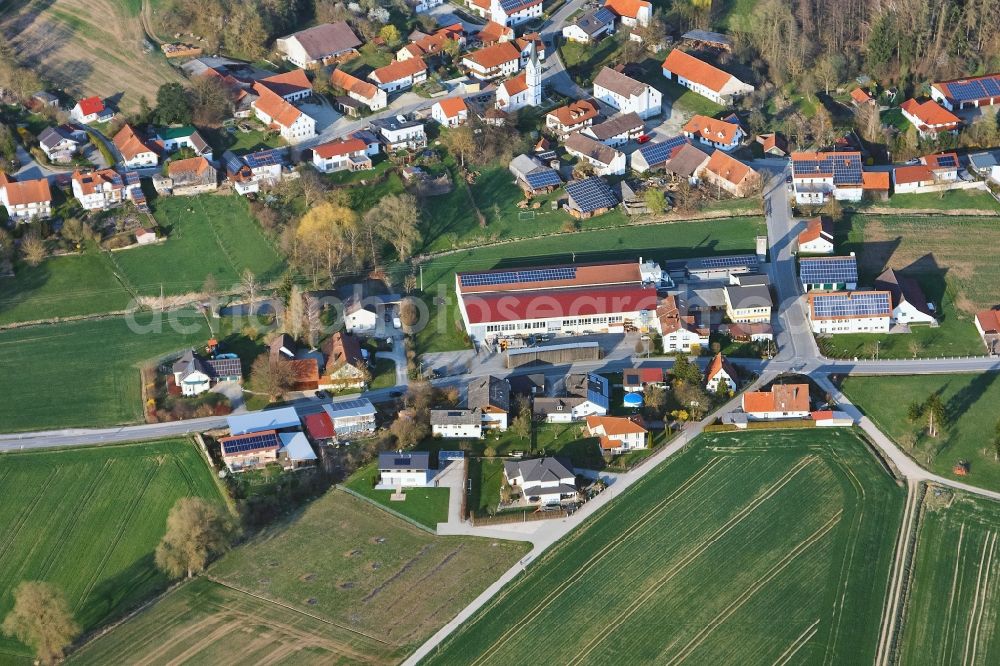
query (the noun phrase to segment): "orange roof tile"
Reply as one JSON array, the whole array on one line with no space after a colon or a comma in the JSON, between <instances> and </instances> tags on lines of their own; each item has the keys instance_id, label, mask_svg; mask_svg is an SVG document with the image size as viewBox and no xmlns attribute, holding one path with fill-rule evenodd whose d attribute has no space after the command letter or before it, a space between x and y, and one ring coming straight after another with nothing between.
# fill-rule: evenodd
<instances>
[{"instance_id":1,"label":"orange roof tile","mask_svg":"<svg viewBox=\"0 0 1000 666\"><path fill-rule=\"evenodd\" d=\"M395 61L385 66L374 70L370 76L382 84L400 80L427 70L425 62L420 58L412 58L404 61Z\"/></svg>"},{"instance_id":2,"label":"orange roof tile","mask_svg":"<svg viewBox=\"0 0 1000 666\"><path fill-rule=\"evenodd\" d=\"M727 359L719 352L711 361L705 373L706 380L709 380L719 374L719 372L724 370L729 377L735 379L736 375L735 371Z\"/></svg>"},{"instance_id":3,"label":"orange roof tile","mask_svg":"<svg viewBox=\"0 0 1000 666\"><path fill-rule=\"evenodd\" d=\"M51 201L51 193L48 180L44 178L31 180L17 181L13 176L0 173L5 177L0 180L0 187L6 188L6 194L9 204L13 206L20 205L27 205Z\"/></svg>"},{"instance_id":4,"label":"orange roof tile","mask_svg":"<svg viewBox=\"0 0 1000 666\"><path fill-rule=\"evenodd\" d=\"M72 180L77 182L83 195L90 195L97 191L98 187L108 184L115 185L117 180L119 188L123 186L120 176L113 169L100 169L90 172L84 173L78 170L73 173Z\"/></svg>"},{"instance_id":5,"label":"orange roof tile","mask_svg":"<svg viewBox=\"0 0 1000 666\"><path fill-rule=\"evenodd\" d=\"M113 142L124 158L128 161L143 153L156 153L153 149L141 139L136 134L129 124L125 124L119 132L113 137Z\"/></svg>"},{"instance_id":6,"label":"orange roof tile","mask_svg":"<svg viewBox=\"0 0 1000 666\"><path fill-rule=\"evenodd\" d=\"M934 178L933 174L927 166L923 165L914 165L910 166L903 166L895 167L894 172L894 180L897 185L924 182L933 182Z\"/></svg>"},{"instance_id":7,"label":"orange roof tile","mask_svg":"<svg viewBox=\"0 0 1000 666\"><path fill-rule=\"evenodd\" d=\"M367 144L363 141L357 138L345 139L340 138L336 140L318 145L313 148L313 152L320 157L324 159L328 159L334 156L345 155L367 149Z\"/></svg>"},{"instance_id":8,"label":"orange roof tile","mask_svg":"<svg viewBox=\"0 0 1000 666\"><path fill-rule=\"evenodd\" d=\"M850 95L853 100L858 103L864 103L872 101L872 97L862 88L857 88L851 91Z\"/></svg>"},{"instance_id":9,"label":"orange roof tile","mask_svg":"<svg viewBox=\"0 0 1000 666\"><path fill-rule=\"evenodd\" d=\"M590 100L575 100L566 105L553 110L546 114L556 118L561 125L570 127L580 124L597 117L599 114L599 109L596 103Z\"/></svg>"},{"instance_id":10,"label":"orange roof tile","mask_svg":"<svg viewBox=\"0 0 1000 666\"><path fill-rule=\"evenodd\" d=\"M922 130L935 129L945 130L952 129L962 121L958 117L931 99L921 103L912 98L899 105L901 109L918 120L923 125Z\"/></svg>"},{"instance_id":11,"label":"orange roof tile","mask_svg":"<svg viewBox=\"0 0 1000 666\"><path fill-rule=\"evenodd\" d=\"M890 178L888 172L878 172L862 171L862 187L864 190L883 191L888 191Z\"/></svg>"},{"instance_id":12,"label":"orange roof tile","mask_svg":"<svg viewBox=\"0 0 1000 666\"><path fill-rule=\"evenodd\" d=\"M993 309L981 311L976 314L977 321L982 330L987 333L1000 333L1000 309Z\"/></svg>"},{"instance_id":13,"label":"orange roof tile","mask_svg":"<svg viewBox=\"0 0 1000 666\"><path fill-rule=\"evenodd\" d=\"M192 173L200 175L212 165L203 157L199 156L185 159L175 160L169 163L167 169L168 175L172 177L182 173Z\"/></svg>"},{"instance_id":14,"label":"orange roof tile","mask_svg":"<svg viewBox=\"0 0 1000 666\"><path fill-rule=\"evenodd\" d=\"M621 17L637 18L640 8L648 8L651 10L652 4L645 0L606 0L604 6L611 10L616 14Z\"/></svg>"},{"instance_id":15,"label":"orange roof tile","mask_svg":"<svg viewBox=\"0 0 1000 666\"><path fill-rule=\"evenodd\" d=\"M747 178L756 173L753 169L732 157L722 150L716 149L707 163L705 168L712 173L735 185L740 185Z\"/></svg>"},{"instance_id":16,"label":"orange roof tile","mask_svg":"<svg viewBox=\"0 0 1000 666\"><path fill-rule=\"evenodd\" d=\"M819 217L807 221L806 229L801 232L798 237L799 244L807 243L818 239L823 235L827 235L832 241L833 229L832 222Z\"/></svg>"},{"instance_id":17,"label":"orange roof tile","mask_svg":"<svg viewBox=\"0 0 1000 666\"><path fill-rule=\"evenodd\" d=\"M465 59L469 60L484 69L491 69L500 66L501 64L520 59L521 53L518 48L509 42L503 42L486 47L465 55Z\"/></svg>"},{"instance_id":18,"label":"orange roof tile","mask_svg":"<svg viewBox=\"0 0 1000 666\"><path fill-rule=\"evenodd\" d=\"M673 73L693 82L700 84L716 92L721 92L727 83L734 77L726 72L685 52L675 49L667 55L662 67Z\"/></svg>"},{"instance_id":19,"label":"orange roof tile","mask_svg":"<svg viewBox=\"0 0 1000 666\"><path fill-rule=\"evenodd\" d=\"M266 88L262 88L260 96L254 103L254 106L270 118L272 123L284 127L291 127L301 115L301 111L278 95Z\"/></svg>"},{"instance_id":20,"label":"orange roof tile","mask_svg":"<svg viewBox=\"0 0 1000 666\"><path fill-rule=\"evenodd\" d=\"M437 103L446 117L451 118L458 117L463 111L468 113L468 108L464 100L460 97L454 97L441 100Z\"/></svg>"},{"instance_id":21,"label":"orange roof tile","mask_svg":"<svg viewBox=\"0 0 1000 666\"><path fill-rule=\"evenodd\" d=\"M684 133L690 133L716 143L731 144L735 139L739 125L701 115L694 115L683 127Z\"/></svg>"},{"instance_id":22,"label":"orange roof tile","mask_svg":"<svg viewBox=\"0 0 1000 666\"><path fill-rule=\"evenodd\" d=\"M509 98L523 91L527 90L526 72L522 72L504 81L502 85Z\"/></svg>"},{"instance_id":23,"label":"orange roof tile","mask_svg":"<svg viewBox=\"0 0 1000 666\"><path fill-rule=\"evenodd\" d=\"M510 40L514 38L514 32L512 28L500 24L491 20L479 31L478 36L479 40L485 44L488 45L504 40ZM487 1L487 8L489 3Z\"/></svg>"},{"instance_id":24,"label":"orange roof tile","mask_svg":"<svg viewBox=\"0 0 1000 666\"><path fill-rule=\"evenodd\" d=\"M604 433L608 436L631 434L642 434L648 432L644 427L628 418L608 416L588 416L586 421L588 430L603 429Z\"/></svg>"},{"instance_id":25,"label":"orange roof tile","mask_svg":"<svg viewBox=\"0 0 1000 666\"><path fill-rule=\"evenodd\" d=\"M372 99L378 94L378 88L374 84L364 81L340 69L335 69L331 75L331 84L335 87L345 90L347 92L353 92L367 99Z\"/></svg>"},{"instance_id":26,"label":"orange roof tile","mask_svg":"<svg viewBox=\"0 0 1000 666\"><path fill-rule=\"evenodd\" d=\"M959 162L958 154L954 152L942 152L921 157L921 162L932 169L957 169ZM947 164L941 166L940 162L947 157Z\"/></svg>"},{"instance_id":27,"label":"orange roof tile","mask_svg":"<svg viewBox=\"0 0 1000 666\"><path fill-rule=\"evenodd\" d=\"M743 394L743 410L747 413L780 412L808 412L810 407L809 402L809 386L805 384L776 384L771 387L771 391L749 392Z\"/></svg>"}]
</instances>

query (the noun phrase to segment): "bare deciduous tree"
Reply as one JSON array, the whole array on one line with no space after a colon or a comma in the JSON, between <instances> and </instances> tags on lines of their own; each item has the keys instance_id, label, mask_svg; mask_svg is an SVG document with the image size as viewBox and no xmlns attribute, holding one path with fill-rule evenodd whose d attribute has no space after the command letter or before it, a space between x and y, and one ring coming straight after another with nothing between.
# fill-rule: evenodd
<instances>
[{"instance_id":1,"label":"bare deciduous tree","mask_svg":"<svg viewBox=\"0 0 1000 666\"><path fill-rule=\"evenodd\" d=\"M168 515L166 533L154 552L157 567L172 577L190 576L203 570L211 558L228 550L232 540L238 532L238 525L232 516L215 505L201 498L187 497L178 500Z\"/></svg>"}]
</instances>

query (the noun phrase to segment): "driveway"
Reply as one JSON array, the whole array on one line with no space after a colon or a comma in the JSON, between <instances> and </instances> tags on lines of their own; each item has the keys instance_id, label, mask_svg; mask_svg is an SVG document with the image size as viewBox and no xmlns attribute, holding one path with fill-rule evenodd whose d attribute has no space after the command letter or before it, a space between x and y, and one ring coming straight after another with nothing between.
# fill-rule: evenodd
<instances>
[{"instance_id":1,"label":"driveway","mask_svg":"<svg viewBox=\"0 0 1000 666\"><path fill-rule=\"evenodd\" d=\"M224 382L218 384L211 389L211 392L218 393L224 395L229 399L231 407L234 413L242 413L247 411L245 407L243 396L243 388L240 384L233 382Z\"/></svg>"}]
</instances>

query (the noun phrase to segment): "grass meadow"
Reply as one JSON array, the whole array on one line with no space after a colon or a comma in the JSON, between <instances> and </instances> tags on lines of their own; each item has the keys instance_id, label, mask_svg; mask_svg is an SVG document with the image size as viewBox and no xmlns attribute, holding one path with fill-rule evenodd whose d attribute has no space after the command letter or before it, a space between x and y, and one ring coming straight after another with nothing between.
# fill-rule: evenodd
<instances>
[{"instance_id":1,"label":"grass meadow","mask_svg":"<svg viewBox=\"0 0 1000 666\"><path fill-rule=\"evenodd\" d=\"M76 619L88 631L118 616L167 584L153 563L153 552L165 529L167 514L177 499L186 496L200 496L221 502L221 497L202 456L190 440L178 439L146 443L36 452L6 453L0 456L0 486L5 500L0 505L0 617L12 608L12 591L22 580L41 580L53 583L65 593ZM9 637L0 634L0 662L30 655L28 649Z\"/></svg>"},{"instance_id":2,"label":"grass meadow","mask_svg":"<svg viewBox=\"0 0 1000 666\"><path fill-rule=\"evenodd\" d=\"M850 430L718 433L699 438L685 451L668 460L544 555L429 657L428 664L593 663L732 663L747 664L800 663L866 663L874 657L896 535L900 526L904 492Z\"/></svg>"},{"instance_id":3,"label":"grass meadow","mask_svg":"<svg viewBox=\"0 0 1000 666\"><path fill-rule=\"evenodd\" d=\"M286 523L271 528L225 556L208 570L212 581L201 579L179 588L115 630L84 647L69 661L83 664L188 662L193 663L338 663L397 664L529 550L527 544L469 538L433 536L341 491L332 490Z\"/></svg>"},{"instance_id":4,"label":"grass meadow","mask_svg":"<svg viewBox=\"0 0 1000 666\"><path fill-rule=\"evenodd\" d=\"M347 488L379 504L408 517L432 530L436 529L438 523L447 521L450 489L446 487L410 488L405 489L406 501L392 501L391 496L396 491L375 489L373 483L378 475L377 462L365 466L356 472L345 484Z\"/></svg>"},{"instance_id":5,"label":"grass meadow","mask_svg":"<svg viewBox=\"0 0 1000 666\"><path fill-rule=\"evenodd\" d=\"M991 443L1000 414L996 408L1000 395L1000 374L996 373L971 374L859 377L844 378L842 388L847 397L868 415L875 424L920 463L937 474L984 488L1000 491L1000 464L997 460ZM939 394L946 406L947 423L938 438L928 436L921 424L912 422L906 417L910 401L924 401L933 393ZM952 469L961 459L970 463L968 476L957 477Z\"/></svg>"},{"instance_id":6,"label":"grass meadow","mask_svg":"<svg viewBox=\"0 0 1000 666\"><path fill-rule=\"evenodd\" d=\"M932 486L928 492L917 541L911 587L899 651L899 663L904 665L933 664L994 664L1000 662L1000 634L995 626L1000 596L1000 561L997 557L998 527L1000 523L1000 504L957 491L939 489L939 495Z\"/></svg>"}]
</instances>

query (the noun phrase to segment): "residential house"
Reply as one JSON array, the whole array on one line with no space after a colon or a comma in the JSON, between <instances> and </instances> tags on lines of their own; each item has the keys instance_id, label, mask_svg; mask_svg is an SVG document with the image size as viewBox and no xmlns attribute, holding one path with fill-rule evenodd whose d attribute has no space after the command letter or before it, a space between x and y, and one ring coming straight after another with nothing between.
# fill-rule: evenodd
<instances>
[{"instance_id":1,"label":"residential house","mask_svg":"<svg viewBox=\"0 0 1000 666\"><path fill-rule=\"evenodd\" d=\"M282 138L290 144L294 144L307 140L316 136L316 124L314 119L300 110L277 94L262 86L259 90L261 94L251 105L257 118L266 125L278 130Z\"/></svg>"},{"instance_id":2,"label":"residential house","mask_svg":"<svg viewBox=\"0 0 1000 666\"><path fill-rule=\"evenodd\" d=\"M515 32L513 28L505 25L502 25L490 19L485 26L477 33L476 38L483 47L502 42L513 41L515 38Z\"/></svg>"},{"instance_id":3,"label":"residential house","mask_svg":"<svg viewBox=\"0 0 1000 666\"><path fill-rule=\"evenodd\" d=\"M387 152L395 152L403 150L418 150L426 147L427 141L424 122L416 120L408 120L403 115L370 121L371 127L381 138Z\"/></svg>"},{"instance_id":4,"label":"residential house","mask_svg":"<svg viewBox=\"0 0 1000 666\"><path fill-rule=\"evenodd\" d=\"M512 395L526 397L524 398L544 395L546 388L546 379L544 374L538 373L533 374L512 376L508 378Z\"/></svg>"},{"instance_id":5,"label":"residential house","mask_svg":"<svg viewBox=\"0 0 1000 666\"><path fill-rule=\"evenodd\" d=\"M808 293L808 314L814 334L827 335L847 333L887 333L890 328L893 309L891 292L886 291L855 291L851 292Z\"/></svg>"},{"instance_id":6,"label":"residential house","mask_svg":"<svg viewBox=\"0 0 1000 666\"><path fill-rule=\"evenodd\" d=\"M271 76L257 80L252 87L259 96L264 88L277 95L286 101L292 103L304 100L310 97L313 91L313 86L304 70L299 69Z\"/></svg>"},{"instance_id":7,"label":"residential house","mask_svg":"<svg viewBox=\"0 0 1000 666\"><path fill-rule=\"evenodd\" d=\"M832 220L822 217L817 217L806 221L806 228L797 236L797 251L799 255L831 255L834 251L834 226Z\"/></svg>"},{"instance_id":8,"label":"residential house","mask_svg":"<svg viewBox=\"0 0 1000 666\"><path fill-rule=\"evenodd\" d=\"M507 380L489 375L490 376L473 378L469 383L467 404L469 408L478 412L481 416L483 428L505 431L508 426L511 408L510 393L510 386Z\"/></svg>"},{"instance_id":9,"label":"residential house","mask_svg":"<svg viewBox=\"0 0 1000 666\"><path fill-rule=\"evenodd\" d=\"M641 145L630 155L630 165L632 169L640 173L658 169L663 169L674 154L683 146L690 145L686 137L679 135L663 141L650 141ZM707 162L708 157L702 153Z\"/></svg>"},{"instance_id":10,"label":"residential house","mask_svg":"<svg viewBox=\"0 0 1000 666\"><path fill-rule=\"evenodd\" d=\"M737 386L738 373L733 365L724 357L722 353L718 353L713 358L706 370L705 374L706 390L711 394L717 393L722 386L727 391L735 393Z\"/></svg>"},{"instance_id":11,"label":"residential house","mask_svg":"<svg viewBox=\"0 0 1000 666\"><path fill-rule=\"evenodd\" d=\"M586 219L606 213L616 207L619 202L614 193L606 182L598 176L593 176L588 178L567 183L565 187L568 197L567 209L570 215L578 219ZM617 152L610 148L593 142L597 145L609 150Z\"/></svg>"},{"instance_id":12,"label":"residential house","mask_svg":"<svg viewBox=\"0 0 1000 666\"><path fill-rule=\"evenodd\" d=\"M644 26L648 26L652 16L652 3L646 0L605 0L604 7L610 10L620 19L622 24L631 27Z\"/></svg>"},{"instance_id":13,"label":"residential house","mask_svg":"<svg viewBox=\"0 0 1000 666\"><path fill-rule=\"evenodd\" d=\"M324 173L331 173L345 170L356 171L368 170L373 168L372 161L367 152L368 148L367 144L359 138L340 138L315 146L312 150L312 163L317 170Z\"/></svg>"},{"instance_id":14,"label":"residential house","mask_svg":"<svg viewBox=\"0 0 1000 666\"><path fill-rule=\"evenodd\" d=\"M276 430L265 430L252 433L223 437L219 441L222 458L230 472L236 473L252 469L262 468L272 463L277 463L278 453L282 445Z\"/></svg>"},{"instance_id":15,"label":"residential house","mask_svg":"<svg viewBox=\"0 0 1000 666\"><path fill-rule=\"evenodd\" d=\"M730 106L738 99L753 92L754 87L740 80L734 76L683 51L674 48L668 55L662 65L662 74L669 80L673 80L684 87L723 106Z\"/></svg>"},{"instance_id":16,"label":"residential house","mask_svg":"<svg viewBox=\"0 0 1000 666\"><path fill-rule=\"evenodd\" d=\"M44 178L27 180L18 180L0 170L0 202L6 209L9 219L16 223L29 222L34 219L45 219L51 216L51 208L52 198L48 180Z\"/></svg>"},{"instance_id":17,"label":"residential house","mask_svg":"<svg viewBox=\"0 0 1000 666\"><path fill-rule=\"evenodd\" d=\"M429 465L430 453L422 451L391 451L379 453L378 468L380 478L376 488L381 489L395 489L432 486L434 474Z\"/></svg>"},{"instance_id":18,"label":"residential house","mask_svg":"<svg viewBox=\"0 0 1000 666\"><path fill-rule=\"evenodd\" d=\"M431 35L423 34L398 50L396 54L396 59L401 61L413 58L421 58L425 59L438 58L448 48L449 44L456 44L459 49L463 49L466 43L463 26L460 22L440 28Z\"/></svg>"},{"instance_id":19,"label":"residential house","mask_svg":"<svg viewBox=\"0 0 1000 666\"><path fill-rule=\"evenodd\" d=\"M235 190L240 194L259 193L261 186L272 186L281 181L287 168L286 148L266 149L238 157L230 151L225 152L222 159L226 166L227 176L232 183Z\"/></svg>"},{"instance_id":20,"label":"residential house","mask_svg":"<svg viewBox=\"0 0 1000 666\"><path fill-rule=\"evenodd\" d=\"M578 411L582 417L593 415L605 416L610 408L610 400L611 392L609 380L602 375L594 373L570 374L565 378L565 390L567 395L585 398L587 402L578 407Z\"/></svg>"},{"instance_id":21,"label":"residential house","mask_svg":"<svg viewBox=\"0 0 1000 666\"><path fill-rule=\"evenodd\" d=\"M522 63L522 53L513 42L500 42L464 55L462 62L463 67L475 78L481 81L488 81L511 76L520 70Z\"/></svg>"},{"instance_id":22,"label":"residential house","mask_svg":"<svg viewBox=\"0 0 1000 666\"><path fill-rule=\"evenodd\" d=\"M785 137L777 133L766 133L757 135L756 140L761 146L765 155L770 155L778 157L786 157L788 154L788 145Z\"/></svg>"},{"instance_id":23,"label":"residential house","mask_svg":"<svg viewBox=\"0 0 1000 666\"><path fill-rule=\"evenodd\" d=\"M464 124L468 119L468 108L463 98L459 97L455 97L436 101L432 107L431 114L432 118L442 126L451 127L456 127Z\"/></svg>"},{"instance_id":24,"label":"residential house","mask_svg":"<svg viewBox=\"0 0 1000 666\"><path fill-rule=\"evenodd\" d=\"M713 153L711 157L698 174L702 179L735 197L743 198L753 194L760 182L760 175L750 167L722 151L717 149Z\"/></svg>"},{"instance_id":25,"label":"residential house","mask_svg":"<svg viewBox=\"0 0 1000 666\"><path fill-rule=\"evenodd\" d=\"M374 332L378 324L379 320L375 305L358 298L351 297L344 302L344 319L345 329L350 333L370 333Z\"/></svg>"},{"instance_id":26,"label":"residential house","mask_svg":"<svg viewBox=\"0 0 1000 666\"><path fill-rule=\"evenodd\" d=\"M88 125L95 123L102 123L110 121L115 113L106 106L104 102L100 97L92 96L78 101L74 106L70 113L70 119L75 122Z\"/></svg>"},{"instance_id":27,"label":"residential house","mask_svg":"<svg viewBox=\"0 0 1000 666\"><path fill-rule=\"evenodd\" d=\"M385 66L376 69L369 74L368 78L373 81L383 90L389 93L407 89L424 82L427 80L427 66L422 58L417 57L401 61L397 60Z\"/></svg>"},{"instance_id":28,"label":"residential house","mask_svg":"<svg viewBox=\"0 0 1000 666\"><path fill-rule=\"evenodd\" d=\"M528 47L530 54L524 70L507 79L497 88L496 97L496 108L508 112L516 111L529 106L540 106L542 102L541 68L537 51L532 42Z\"/></svg>"},{"instance_id":29,"label":"residential house","mask_svg":"<svg viewBox=\"0 0 1000 666\"><path fill-rule=\"evenodd\" d=\"M600 8L586 11L578 17L575 22L565 26L562 30L562 36L567 41L581 43L591 43L599 41L605 37L614 33L616 15L607 8Z\"/></svg>"},{"instance_id":30,"label":"residential house","mask_svg":"<svg viewBox=\"0 0 1000 666\"><path fill-rule=\"evenodd\" d=\"M194 195L215 190L218 186L217 169L204 157L195 157L186 159L172 161L167 166L167 174L172 182L171 188L174 195Z\"/></svg>"},{"instance_id":31,"label":"residential house","mask_svg":"<svg viewBox=\"0 0 1000 666\"><path fill-rule=\"evenodd\" d=\"M337 331L323 343L321 349L326 360L323 379L320 388L340 389L345 388L363 388L370 375L366 358L359 338L351 334Z\"/></svg>"},{"instance_id":32,"label":"residential house","mask_svg":"<svg viewBox=\"0 0 1000 666\"><path fill-rule=\"evenodd\" d=\"M188 349L178 360L174 362L171 369L173 377L174 385L181 389L182 395L187 396L195 396L208 391L218 383L229 382L241 383L242 379L242 372L241 361L236 354L222 354L207 358L195 353L192 349Z\"/></svg>"},{"instance_id":33,"label":"residential house","mask_svg":"<svg viewBox=\"0 0 1000 666\"><path fill-rule=\"evenodd\" d=\"M133 169L138 168L155 167L159 161L159 155L152 146L138 135L129 124L125 124L113 138L113 142L122 157L123 163L127 168Z\"/></svg>"},{"instance_id":34,"label":"residential house","mask_svg":"<svg viewBox=\"0 0 1000 666\"><path fill-rule=\"evenodd\" d=\"M911 98L901 104L900 109L904 118L917 128L919 135L923 138L935 138L942 132L957 133L962 121L950 111L933 100L927 100L919 103L916 99Z\"/></svg>"},{"instance_id":35,"label":"residential house","mask_svg":"<svg viewBox=\"0 0 1000 666\"><path fill-rule=\"evenodd\" d=\"M854 151L845 152L793 152L791 156L794 194L796 203L802 205L823 205L831 196L839 200L857 202L862 200L865 190L883 187L888 188L888 174L877 174L885 177L878 183L865 181L867 174L863 171L861 153Z\"/></svg>"},{"instance_id":36,"label":"residential house","mask_svg":"<svg viewBox=\"0 0 1000 666\"><path fill-rule=\"evenodd\" d=\"M76 170L73 174L71 180L71 186L74 196L85 210L106 210L120 204L130 196L130 189L126 188L125 180L120 174L112 169L101 169L86 173Z\"/></svg>"},{"instance_id":37,"label":"residential house","mask_svg":"<svg viewBox=\"0 0 1000 666\"><path fill-rule=\"evenodd\" d=\"M442 5L445 0L407 0L407 3L413 8L415 13L425 13L434 8Z\"/></svg>"},{"instance_id":38,"label":"residential house","mask_svg":"<svg viewBox=\"0 0 1000 666\"><path fill-rule=\"evenodd\" d=\"M345 21L318 25L277 39L274 47L285 59L300 68L317 68L332 61L341 60L354 56L362 43Z\"/></svg>"},{"instance_id":39,"label":"residential house","mask_svg":"<svg viewBox=\"0 0 1000 666\"><path fill-rule=\"evenodd\" d=\"M587 411L591 408L586 398L574 396L566 397L535 397L532 404L532 410L534 418L550 423L568 423L585 418Z\"/></svg>"},{"instance_id":40,"label":"residential house","mask_svg":"<svg viewBox=\"0 0 1000 666\"><path fill-rule=\"evenodd\" d=\"M996 183L1000 183L1000 150L992 150L969 155L969 164L971 169L982 178Z\"/></svg>"},{"instance_id":41,"label":"residential house","mask_svg":"<svg viewBox=\"0 0 1000 666\"><path fill-rule=\"evenodd\" d=\"M853 251L850 255L844 256L812 257L801 257L799 261L800 281L804 291L818 290L831 291L850 291L857 288L858 274L856 257Z\"/></svg>"},{"instance_id":42,"label":"residential house","mask_svg":"<svg viewBox=\"0 0 1000 666\"><path fill-rule=\"evenodd\" d=\"M578 131L590 126L600 113L597 104L591 100L574 100L568 104L550 111L546 115L546 128L560 136L564 136L572 132Z\"/></svg>"},{"instance_id":43,"label":"residential house","mask_svg":"<svg viewBox=\"0 0 1000 666\"><path fill-rule=\"evenodd\" d=\"M810 413L809 384L774 384L769 391L745 392L742 397L742 407L748 418L755 420L770 420L786 418L807 418Z\"/></svg>"},{"instance_id":44,"label":"residential house","mask_svg":"<svg viewBox=\"0 0 1000 666\"><path fill-rule=\"evenodd\" d=\"M661 111L662 94L656 89L649 85L631 78L615 70L605 66L594 79L593 86L593 93L594 97L623 113L634 112L642 119L646 119L659 115Z\"/></svg>"},{"instance_id":45,"label":"residential house","mask_svg":"<svg viewBox=\"0 0 1000 666\"><path fill-rule=\"evenodd\" d=\"M197 156L204 157L209 160L213 160L213 151L195 127L189 125L178 127L166 127L158 128L155 133L155 141L164 153L171 153L181 149L190 149Z\"/></svg>"},{"instance_id":46,"label":"residential house","mask_svg":"<svg viewBox=\"0 0 1000 666\"><path fill-rule=\"evenodd\" d=\"M976 328L982 339L989 354L994 355L1000 354L1000 307L978 312L975 317L975 322Z\"/></svg>"},{"instance_id":47,"label":"residential house","mask_svg":"<svg viewBox=\"0 0 1000 666\"><path fill-rule=\"evenodd\" d=\"M635 112L618 114L603 122L586 127L581 133L611 147L618 147L626 144L630 141L637 139L644 134L644 122Z\"/></svg>"},{"instance_id":48,"label":"residential house","mask_svg":"<svg viewBox=\"0 0 1000 666\"><path fill-rule=\"evenodd\" d=\"M59 108L59 98L55 95L46 91L40 91L33 94L30 101L32 108L36 109L48 107L53 108Z\"/></svg>"},{"instance_id":49,"label":"residential house","mask_svg":"<svg viewBox=\"0 0 1000 666\"><path fill-rule=\"evenodd\" d=\"M683 126L683 134L690 139L699 141L706 145L726 151L731 151L739 147L746 136L742 128L739 124L716 119L701 115L695 115Z\"/></svg>"},{"instance_id":50,"label":"residential house","mask_svg":"<svg viewBox=\"0 0 1000 666\"><path fill-rule=\"evenodd\" d=\"M322 409L330 419L339 439L350 439L360 436L365 436L375 431L376 425L376 410L372 403L366 398L357 398L348 400L341 400L328 404L323 405Z\"/></svg>"},{"instance_id":51,"label":"residential house","mask_svg":"<svg viewBox=\"0 0 1000 666\"><path fill-rule=\"evenodd\" d=\"M65 125L56 127L46 127L38 136L39 145L50 162L57 163L69 163L77 153L82 145L86 143L87 139L86 133Z\"/></svg>"},{"instance_id":52,"label":"residential house","mask_svg":"<svg viewBox=\"0 0 1000 666\"><path fill-rule=\"evenodd\" d=\"M991 106L1000 103L1000 75L995 73L976 77L965 78L933 83L931 87L931 97L950 111Z\"/></svg>"},{"instance_id":53,"label":"residential house","mask_svg":"<svg viewBox=\"0 0 1000 666\"><path fill-rule=\"evenodd\" d=\"M723 289L727 317L730 321L738 323L764 323L769 322L771 317L772 303L769 288L765 279L763 283L740 285L726 285Z\"/></svg>"},{"instance_id":54,"label":"residential house","mask_svg":"<svg viewBox=\"0 0 1000 666\"><path fill-rule=\"evenodd\" d=\"M895 193L915 193L939 191L960 183L958 174L959 168L959 159L957 154L952 152L924 156L919 159L920 164L894 167L893 176Z\"/></svg>"},{"instance_id":55,"label":"residential house","mask_svg":"<svg viewBox=\"0 0 1000 666\"><path fill-rule=\"evenodd\" d=\"M509 170L515 177L517 184L526 194L533 195L540 192L547 193L552 191L563 183L557 171L542 164L536 157L522 154L512 159L508 166Z\"/></svg>"},{"instance_id":56,"label":"residential house","mask_svg":"<svg viewBox=\"0 0 1000 666\"><path fill-rule=\"evenodd\" d=\"M563 145L569 154L584 160L594 167L594 173L599 176L618 175L624 175L627 167L627 160L625 154L592 138L581 133L573 133L567 137Z\"/></svg>"},{"instance_id":57,"label":"residential house","mask_svg":"<svg viewBox=\"0 0 1000 666\"><path fill-rule=\"evenodd\" d=\"M866 105L874 105L876 100L863 88L858 87L851 91L850 96L852 105L859 107Z\"/></svg>"},{"instance_id":58,"label":"residential house","mask_svg":"<svg viewBox=\"0 0 1000 666\"><path fill-rule=\"evenodd\" d=\"M662 298L657 306L656 314L662 338L663 352L669 354L679 352L690 353L694 345L705 349L709 344L709 330L697 326L694 317L686 313L682 313L675 296L671 294Z\"/></svg>"},{"instance_id":59,"label":"residential house","mask_svg":"<svg viewBox=\"0 0 1000 666\"><path fill-rule=\"evenodd\" d=\"M319 361L316 355L308 353L300 354L294 339L289 334L280 334L273 338L269 344L269 355L272 362L288 363L293 377L291 391L314 391L318 389L320 380L319 371ZM317 355L322 358L321 354Z\"/></svg>"},{"instance_id":60,"label":"residential house","mask_svg":"<svg viewBox=\"0 0 1000 666\"><path fill-rule=\"evenodd\" d=\"M361 103L368 107L370 111L376 111L385 108L388 104L388 97L386 91L375 85L362 80L340 69L335 69L331 75L331 85L335 88L342 91L351 99Z\"/></svg>"},{"instance_id":61,"label":"residential house","mask_svg":"<svg viewBox=\"0 0 1000 666\"><path fill-rule=\"evenodd\" d=\"M918 282L912 278L900 274L890 268L877 277L873 284L873 289L889 292L891 296L892 308L891 323L896 324L937 324L934 306L928 301Z\"/></svg>"},{"instance_id":62,"label":"residential house","mask_svg":"<svg viewBox=\"0 0 1000 666\"><path fill-rule=\"evenodd\" d=\"M472 11L501 25L510 26L516 26L535 18L540 18L542 14L542 0L466 0L468 6Z\"/></svg>"},{"instance_id":63,"label":"residential house","mask_svg":"<svg viewBox=\"0 0 1000 666\"><path fill-rule=\"evenodd\" d=\"M643 368L628 368L623 370L623 388L625 392L642 392L647 387L651 385L658 386L663 386L665 382L663 369L655 367L645 367Z\"/></svg>"},{"instance_id":64,"label":"residential house","mask_svg":"<svg viewBox=\"0 0 1000 666\"><path fill-rule=\"evenodd\" d=\"M526 503L547 506L554 506L566 501L574 501L577 497L576 478L568 459L556 457L543 457L545 458L526 459L504 462L504 478L513 491L519 491L523 496Z\"/></svg>"},{"instance_id":65,"label":"residential house","mask_svg":"<svg viewBox=\"0 0 1000 666\"><path fill-rule=\"evenodd\" d=\"M648 432L642 425L628 418L608 416L588 416L586 420L586 431L589 436L599 438L599 446L603 454L612 455L619 455L627 452L646 448L646 440Z\"/></svg>"},{"instance_id":66,"label":"residential house","mask_svg":"<svg viewBox=\"0 0 1000 666\"><path fill-rule=\"evenodd\" d=\"M436 409L430 411L430 422L432 435L436 437L449 438L472 438L477 439L481 438L483 425L480 413L475 409Z\"/></svg>"}]
</instances>

